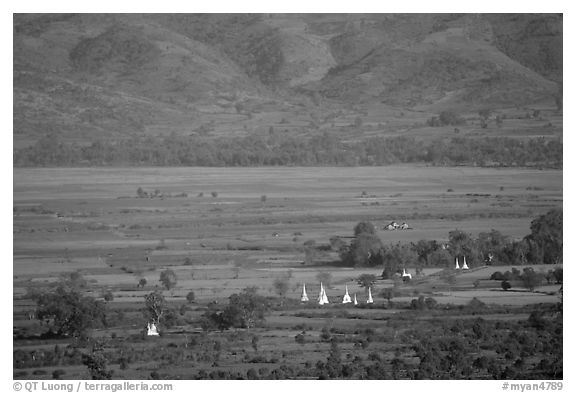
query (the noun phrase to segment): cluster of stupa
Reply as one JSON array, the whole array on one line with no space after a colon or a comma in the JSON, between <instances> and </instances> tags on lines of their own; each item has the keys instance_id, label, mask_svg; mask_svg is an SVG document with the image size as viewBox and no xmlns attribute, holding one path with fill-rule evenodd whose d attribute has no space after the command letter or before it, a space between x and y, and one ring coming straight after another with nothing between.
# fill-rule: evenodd
<instances>
[{"instance_id":1,"label":"cluster of stupa","mask_svg":"<svg viewBox=\"0 0 576 393\"><path fill-rule=\"evenodd\" d=\"M468 270L469 268L466 262L466 258L464 255L463 260L463 264L461 268L459 265L458 257L455 258L455 269L457 269Z\"/></svg>"},{"instance_id":2,"label":"cluster of stupa","mask_svg":"<svg viewBox=\"0 0 576 393\"><path fill-rule=\"evenodd\" d=\"M329 301L327 296L326 291L322 283L320 283L320 291L318 297L318 302L320 305L329 304ZM355 293L354 296L353 301L350 295L346 284L345 294L342 299L342 304L353 303L354 305L358 305L357 297ZM308 296L306 292L306 287L304 283L303 286L301 300L303 302L308 302L309 300ZM366 303L370 304L374 302L371 294L371 288L368 288L368 298Z\"/></svg>"}]
</instances>

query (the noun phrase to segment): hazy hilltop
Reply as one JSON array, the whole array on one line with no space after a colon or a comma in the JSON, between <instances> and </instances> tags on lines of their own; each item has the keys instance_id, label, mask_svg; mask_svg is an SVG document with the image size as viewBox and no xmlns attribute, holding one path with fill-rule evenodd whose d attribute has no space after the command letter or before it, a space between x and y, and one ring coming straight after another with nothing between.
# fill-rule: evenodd
<instances>
[{"instance_id":1,"label":"hazy hilltop","mask_svg":"<svg viewBox=\"0 0 576 393\"><path fill-rule=\"evenodd\" d=\"M49 133L57 135L64 141L85 144L101 139L123 139L140 135L160 136L175 135L232 136L265 133L278 128L295 135L331 131L354 120L375 125L384 123L401 112L419 121L445 110L472 114L481 109L517 108L545 103L553 105L562 83L562 15L542 14L405 14L289 14L158 14L49 14L45 15L15 14L14 22L14 148L30 145Z\"/></svg>"}]
</instances>

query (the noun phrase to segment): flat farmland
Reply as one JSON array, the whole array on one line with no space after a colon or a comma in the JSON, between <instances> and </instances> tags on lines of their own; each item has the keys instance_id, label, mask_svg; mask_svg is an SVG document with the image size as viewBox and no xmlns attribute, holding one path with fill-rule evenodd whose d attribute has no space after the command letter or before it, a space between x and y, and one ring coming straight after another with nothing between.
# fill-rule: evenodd
<instances>
[{"instance_id":1,"label":"flat farmland","mask_svg":"<svg viewBox=\"0 0 576 393\"><path fill-rule=\"evenodd\" d=\"M199 372L274 368L277 362L300 368L326 358L330 345L324 330L329 330L334 337L346 337L340 348L344 356L351 356L362 346L356 339L369 330L388 337L372 345L370 352L388 353L395 348L405 350L404 360L413 366L414 354L401 336L410 332L402 316L407 305L420 294L433 297L440 306L455 307L465 306L474 298L494 308L481 314L488 321L521 321L530 313L525 307L556 304L559 285L551 285L533 293L525 290L503 291L489 276L497 270L510 270L513 266L480 268L458 273L451 287L441 279L442 268L425 269L424 276L402 287L392 303L383 297L383 291L396 285L392 280L378 280L374 289L374 305L366 305L366 293L354 280L363 273L380 276L382 268L354 268L338 266L338 252L330 247L330 239L336 235L346 242L352 239L354 225L361 221L372 221L383 244L408 243L423 239L447 242L449 230L459 229L474 235L495 229L515 240L530 234L530 221L563 203L562 171L528 169L404 166L383 167L325 168L80 168L14 169L13 244L14 324L15 349L31 352L56 345L48 341L24 339L41 329L41 323L32 317L35 304L28 296L30 290L46 288L66 275L78 271L86 281L85 294L101 300L107 291L114 295L106 304L116 325L95 331L93 335L111 340L109 351L133 341L138 360L148 351L158 356L147 362L135 361L127 371L112 361L117 377L146 378L153 370L162 370L169 377L193 378ZM198 343L221 342L225 350L219 359L201 345L192 357L186 354L190 338L202 334L199 319L211 302L226 303L229 296L254 285L260 294L279 301L274 289L274 280L288 277L289 284L284 297L267 318L266 326L255 330L204 334ZM160 273L169 268L176 272L177 287L163 292L169 305L175 307L190 306L180 314L188 322L165 330L157 341L142 340L144 295L161 288ZM18 367L21 372L38 379L54 371L54 366L31 362ZM327 289L330 304L323 307L313 302L319 293L318 274L331 273ZM177 347L183 369L171 367L162 354L167 344ZM340 304L346 287L359 300L359 307ZM68 378L86 378L86 370L75 365L66 368ZM410 230L387 231L382 228L392 221L409 224ZM311 303L299 305L302 283L306 283ZM259 336L258 353L246 352L254 335ZM310 347L308 354L294 338L300 331ZM415 326L426 326L429 317L415 317ZM194 306L187 303L186 296L192 290L196 296ZM310 243L318 248L312 256L305 254ZM512 307L515 311L507 312L501 307Z\"/></svg>"}]
</instances>

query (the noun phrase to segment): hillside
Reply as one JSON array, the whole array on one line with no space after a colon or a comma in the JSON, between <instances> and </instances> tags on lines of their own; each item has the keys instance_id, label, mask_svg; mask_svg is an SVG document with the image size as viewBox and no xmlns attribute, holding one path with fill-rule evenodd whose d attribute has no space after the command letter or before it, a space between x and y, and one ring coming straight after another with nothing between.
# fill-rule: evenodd
<instances>
[{"instance_id":1,"label":"hillside","mask_svg":"<svg viewBox=\"0 0 576 393\"><path fill-rule=\"evenodd\" d=\"M562 15L491 15L293 14L211 14L110 14L14 14L14 149L32 145L46 135L56 135L64 142L85 145L101 140L125 140L141 136L183 136L228 137L269 134L277 130L293 137L323 133L354 139L423 128L427 118L447 110L469 117L486 108L510 114L511 109L521 114L536 108L555 109L555 99L562 83ZM546 122L561 130L561 117L551 113Z\"/></svg>"}]
</instances>

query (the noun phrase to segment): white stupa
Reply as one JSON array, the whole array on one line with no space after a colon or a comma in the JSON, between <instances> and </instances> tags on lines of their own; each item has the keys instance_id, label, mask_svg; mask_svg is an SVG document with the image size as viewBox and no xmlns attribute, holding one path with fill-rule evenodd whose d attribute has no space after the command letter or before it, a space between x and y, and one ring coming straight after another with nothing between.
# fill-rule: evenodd
<instances>
[{"instance_id":1,"label":"white stupa","mask_svg":"<svg viewBox=\"0 0 576 393\"><path fill-rule=\"evenodd\" d=\"M371 288L369 286L368 291L368 296L367 303L369 304L373 303L373 300L371 292Z\"/></svg>"},{"instance_id":2,"label":"white stupa","mask_svg":"<svg viewBox=\"0 0 576 393\"><path fill-rule=\"evenodd\" d=\"M147 328L147 335L150 336L158 336L159 334L157 330L156 326L153 321L152 323L148 323Z\"/></svg>"},{"instance_id":3,"label":"white stupa","mask_svg":"<svg viewBox=\"0 0 576 393\"><path fill-rule=\"evenodd\" d=\"M458 259L456 256L455 261L455 269L460 269L459 262L458 264Z\"/></svg>"},{"instance_id":4,"label":"white stupa","mask_svg":"<svg viewBox=\"0 0 576 393\"><path fill-rule=\"evenodd\" d=\"M303 287L301 299L302 302L308 302L309 300L309 299L306 292L305 284L304 282Z\"/></svg>"},{"instance_id":5,"label":"white stupa","mask_svg":"<svg viewBox=\"0 0 576 393\"><path fill-rule=\"evenodd\" d=\"M322 295L323 302L324 304L328 304L329 302L326 292L325 288L321 289L323 290Z\"/></svg>"},{"instance_id":6,"label":"white stupa","mask_svg":"<svg viewBox=\"0 0 576 393\"><path fill-rule=\"evenodd\" d=\"M358 303L357 298L355 293L354 298L354 305L358 305Z\"/></svg>"},{"instance_id":7,"label":"white stupa","mask_svg":"<svg viewBox=\"0 0 576 393\"><path fill-rule=\"evenodd\" d=\"M352 301L348 291L347 284L346 286L346 291L342 301L343 304L351 303Z\"/></svg>"},{"instance_id":8,"label":"white stupa","mask_svg":"<svg viewBox=\"0 0 576 393\"><path fill-rule=\"evenodd\" d=\"M318 298L318 303L321 305L325 304L324 303L323 295L324 293L324 289L322 284L321 282L320 292Z\"/></svg>"},{"instance_id":9,"label":"white stupa","mask_svg":"<svg viewBox=\"0 0 576 393\"><path fill-rule=\"evenodd\" d=\"M469 268L466 262L466 260L465 256L464 256L462 269L464 270L468 270Z\"/></svg>"}]
</instances>

